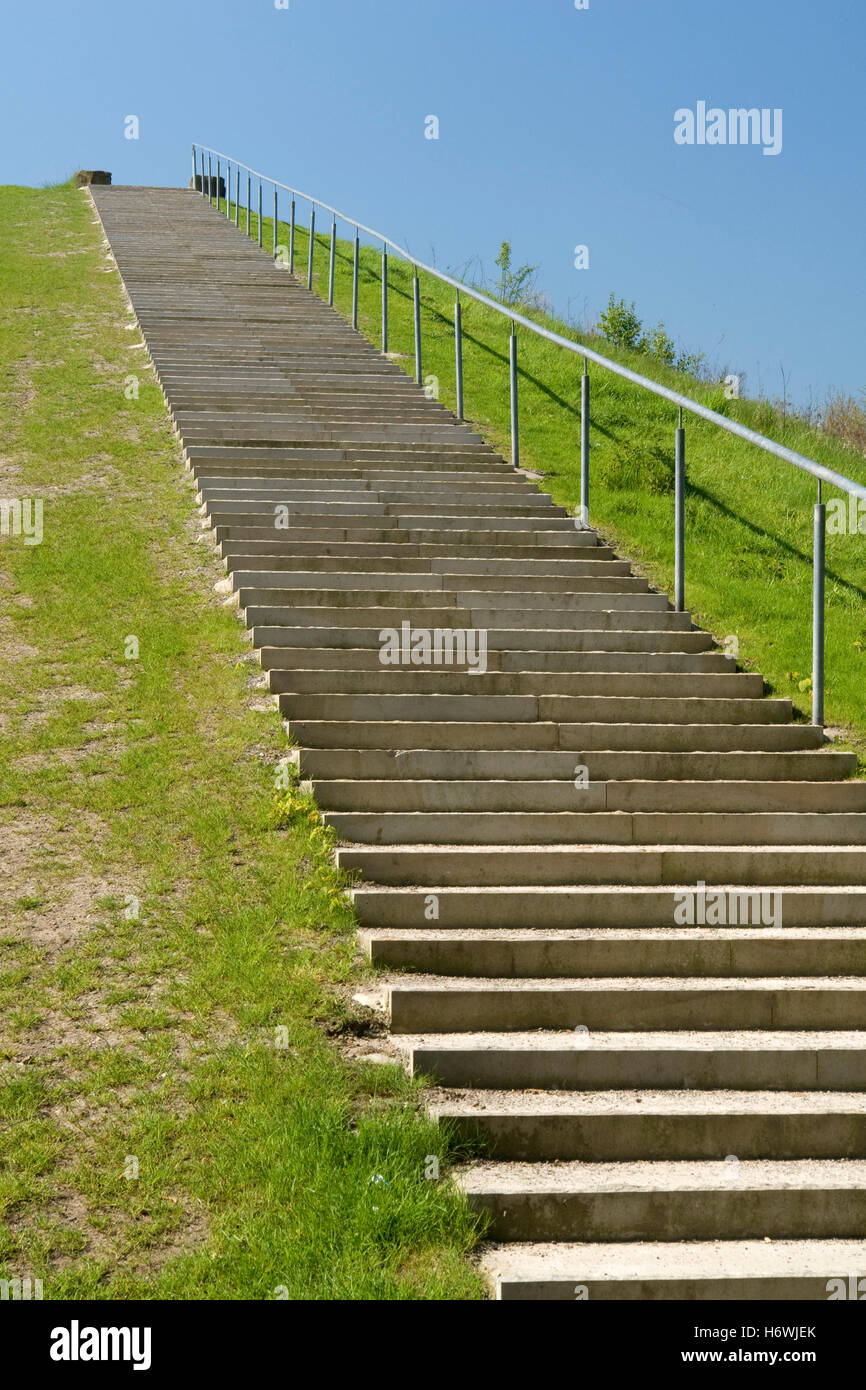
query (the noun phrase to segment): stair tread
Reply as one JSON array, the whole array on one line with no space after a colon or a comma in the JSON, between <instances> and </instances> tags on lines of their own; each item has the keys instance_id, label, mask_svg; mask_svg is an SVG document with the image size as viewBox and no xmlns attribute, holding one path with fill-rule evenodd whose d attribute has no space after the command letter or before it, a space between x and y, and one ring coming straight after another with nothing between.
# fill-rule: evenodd
<instances>
[{"instance_id":1,"label":"stair tread","mask_svg":"<svg viewBox=\"0 0 866 1390\"><path fill-rule=\"evenodd\" d=\"M449 1088L432 1092L428 1098L428 1108L440 1119L492 1116L520 1116L534 1118L547 1115L582 1118L609 1115L660 1116L725 1115L824 1115L842 1113L866 1116L866 1096L863 1092L713 1091L693 1089L686 1092L641 1090L567 1092L518 1090L504 1091Z\"/></svg>"},{"instance_id":2,"label":"stair tread","mask_svg":"<svg viewBox=\"0 0 866 1390\"><path fill-rule=\"evenodd\" d=\"M735 1168L721 1156L719 1160L649 1160L600 1163L571 1160L528 1163L511 1161L479 1162L456 1170L457 1181L466 1193L496 1193L504 1196L539 1193L671 1192L680 1191L746 1191L788 1189L818 1190L828 1188L858 1190L866 1189L866 1160L838 1159L812 1159L790 1160L738 1159Z\"/></svg>"}]
</instances>

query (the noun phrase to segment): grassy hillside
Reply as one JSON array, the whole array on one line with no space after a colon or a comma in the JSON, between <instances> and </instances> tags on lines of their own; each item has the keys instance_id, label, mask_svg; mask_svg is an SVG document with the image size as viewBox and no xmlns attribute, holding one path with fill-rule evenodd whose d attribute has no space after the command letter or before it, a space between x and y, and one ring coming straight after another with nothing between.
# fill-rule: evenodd
<instances>
[{"instance_id":1,"label":"grassy hillside","mask_svg":"<svg viewBox=\"0 0 866 1390\"><path fill-rule=\"evenodd\" d=\"M239 624L212 589L223 573L202 537L175 439L85 194L61 189L0 189L0 498L43 498L44 540L28 547L20 536L0 539L0 1207L0 1276L42 1278L45 1297L412 1299L476 1297L480 1286L465 1258L475 1224L448 1182L448 1138L423 1117L416 1088L397 1067L346 1061L327 1033L350 1038L366 1021L348 1000L364 973L355 952L350 911L324 836L300 798L275 791L274 769L288 747ZM441 1161L442 1181L428 1180L431 1154Z\"/></svg>"},{"instance_id":2,"label":"grassy hillside","mask_svg":"<svg viewBox=\"0 0 866 1390\"><path fill-rule=\"evenodd\" d=\"M696 620L720 639L736 635L743 667L762 672L773 694L790 696L805 719L810 717L812 533L815 486L810 476L707 423L687 415L686 601ZM675 407L600 368L591 367L591 519L658 587L673 592L673 488ZM526 332L519 333L521 464L547 474L544 485L557 501L573 508L579 504L580 358ZM827 536L826 722L844 730L847 743L866 755L866 540L861 536ZM722 388L658 365L641 352L616 349L600 337L589 337L587 345L851 477L866 483L866 461L858 451L762 402L726 399ZM509 456L508 322L470 299L463 299L465 415ZM441 401L454 408L453 292L430 276L421 275L424 373L437 377ZM390 350L404 355L403 367L414 374L411 267L390 258ZM358 325L373 343L381 343L381 263L378 248L362 248ZM351 313L352 246L347 240L338 243L335 305L346 317ZM316 237L315 290L327 295L329 229ZM306 273L308 236L301 226L296 231L297 271ZM540 320L564 336L577 337L566 325L543 316ZM265 246L272 246L273 223L263 219ZM279 242L288 244L288 227L280 223ZM825 498L842 495L825 488Z\"/></svg>"}]
</instances>

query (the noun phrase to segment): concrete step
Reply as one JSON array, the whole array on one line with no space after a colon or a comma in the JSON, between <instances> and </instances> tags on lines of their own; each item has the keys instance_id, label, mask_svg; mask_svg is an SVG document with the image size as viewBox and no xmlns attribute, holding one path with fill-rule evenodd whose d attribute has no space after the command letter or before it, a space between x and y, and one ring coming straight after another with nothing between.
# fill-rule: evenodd
<instances>
[{"instance_id":1,"label":"concrete step","mask_svg":"<svg viewBox=\"0 0 866 1390\"><path fill-rule=\"evenodd\" d=\"M241 608L266 605L305 606L317 603L329 606L349 608L377 602L381 607L421 609L432 607L453 606L465 609L476 619L472 626L488 628L493 625L487 615L509 607L516 613L521 597L513 591L462 590L444 586L444 577L391 574L331 575L299 575L295 584L291 583L292 576L283 574L241 574L232 576ZM529 591L523 596L524 621L529 618L548 623L553 615L562 614L566 620L577 618L586 625L586 614L604 612L620 617L634 613L668 613L665 596L644 592L609 592L599 587L600 580L585 580L588 589L557 592Z\"/></svg>"},{"instance_id":2,"label":"concrete step","mask_svg":"<svg viewBox=\"0 0 866 1390\"><path fill-rule=\"evenodd\" d=\"M547 672L558 669L568 673L586 672L594 674L603 673L715 673L733 675L736 669L722 653L709 652L687 653L597 652L549 653L533 651L501 651L491 649L488 644L486 655L487 672ZM372 673L383 670L379 634L373 634L369 645L355 648L338 646L269 646L258 648L257 653L263 670Z\"/></svg>"},{"instance_id":3,"label":"concrete step","mask_svg":"<svg viewBox=\"0 0 866 1390\"><path fill-rule=\"evenodd\" d=\"M866 1268L866 1242L859 1240L754 1240L662 1243L640 1242L560 1244L528 1243L489 1246L480 1262L496 1298L505 1301L625 1301L824 1301L831 1297L859 1297L856 1276L850 1296L848 1271Z\"/></svg>"},{"instance_id":4,"label":"concrete step","mask_svg":"<svg viewBox=\"0 0 866 1390\"><path fill-rule=\"evenodd\" d=\"M712 1239L852 1239L861 1237L866 1221L866 1161L808 1159L781 1161L763 1160L717 1161L527 1164L505 1162L477 1164L461 1173L459 1182L474 1209L488 1216L490 1237L500 1241L696 1241Z\"/></svg>"},{"instance_id":5,"label":"concrete step","mask_svg":"<svg viewBox=\"0 0 866 1390\"><path fill-rule=\"evenodd\" d=\"M522 671L500 672L470 668L486 664L487 659L476 643L459 645L451 633L440 640L443 656L464 657L450 665L408 667L379 663L378 667L358 671L344 668L315 670L293 666L269 667L269 688L275 693L346 695L477 695L548 696L554 699L577 696L743 699L761 700L763 681L759 675L708 672L678 673L589 671L568 673Z\"/></svg>"},{"instance_id":6,"label":"concrete step","mask_svg":"<svg viewBox=\"0 0 866 1390\"><path fill-rule=\"evenodd\" d=\"M525 610L521 613L505 609L468 609L451 602L454 596L443 591L442 596L405 593L389 596L375 591L354 594L317 590L297 591L290 596L281 590L257 595L268 602L245 603L235 595L232 602L242 607L248 627L323 626L375 629L377 636L386 627L400 631L404 620L428 629L456 627L490 630L523 622L527 635L527 647L537 646L538 638L530 635L534 631L548 631L552 617L561 633L575 633L575 646L582 630L605 626L613 633L624 627L655 632L660 626L678 634L683 628L682 615L671 612L560 612L552 615Z\"/></svg>"},{"instance_id":7,"label":"concrete step","mask_svg":"<svg viewBox=\"0 0 866 1390\"><path fill-rule=\"evenodd\" d=\"M791 717L791 701L708 697L656 698L647 696L559 695L384 694L380 695L303 694L290 692L278 694L280 710L290 720L373 720L461 722L483 719L506 722L543 721L630 724L637 719L664 724L740 724L783 723Z\"/></svg>"},{"instance_id":8,"label":"concrete step","mask_svg":"<svg viewBox=\"0 0 866 1390\"><path fill-rule=\"evenodd\" d=\"M360 944L374 967L389 971L404 969L430 975L500 979L587 979L630 975L643 978L818 976L830 970L835 977L866 975L866 927L773 927L757 925L716 927L614 928L608 927L505 929L500 928L450 929L412 927L363 929L359 934Z\"/></svg>"},{"instance_id":9,"label":"concrete step","mask_svg":"<svg viewBox=\"0 0 866 1390\"><path fill-rule=\"evenodd\" d=\"M487 628L488 650L521 653L513 658L518 663L524 653L535 658L546 655L538 646L543 642L551 662L560 657L567 663L572 657L587 658L610 654L642 655L672 655L710 654L711 641L707 634L668 628L633 630L612 627L608 630L590 629L519 629ZM260 651L270 647L297 647L317 645L332 652L335 648L379 649L381 645L380 629L372 630L371 626L316 629L290 624L285 626L253 627L253 643ZM667 624L671 615L663 615L660 621ZM290 621L294 614L288 610L285 615Z\"/></svg>"},{"instance_id":10,"label":"concrete step","mask_svg":"<svg viewBox=\"0 0 866 1390\"><path fill-rule=\"evenodd\" d=\"M644 1161L701 1160L724 1164L724 1171L736 1184L739 1160L866 1159L866 1098L862 1091L820 1093L708 1091L527 1092L473 1090L431 1094L430 1112L465 1144L479 1147L492 1159L530 1163L548 1160L607 1164Z\"/></svg>"},{"instance_id":11,"label":"concrete step","mask_svg":"<svg viewBox=\"0 0 866 1390\"><path fill-rule=\"evenodd\" d=\"M393 1034L491 1032L526 1032L537 1029L617 1032L763 1030L809 1031L830 1030L866 1031L866 977L833 977L829 974L820 976L776 977L620 977L577 979L510 979L429 977L396 981L387 987L387 1004ZM831 973L834 964L828 954L824 969Z\"/></svg>"},{"instance_id":12,"label":"concrete step","mask_svg":"<svg viewBox=\"0 0 866 1390\"><path fill-rule=\"evenodd\" d=\"M700 813L722 815L734 812L764 815L795 812L806 816L810 824L826 814L866 813L866 783L858 782L639 781L578 783L572 779L537 781L468 779L451 781L444 778L422 781L399 777L368 781L349 777L338 780L313 779L316 802L326 812L470 814L498 813L669 813L676 816Z\"/></svg>"},{"instance_id":13,"label":"concrete step","mask_svg":"<svg viewBox=\"0 0 866 1390\"><path fill-rule=\"evenodd\" d=\"M609 561L604 565L579 560L551 561L536 557L528 561L468 560L425 557L410 553L418 547L394 547L378 546L379 555L327 555L297 554L292 546L283 554L274 553L276 544L268 551L245 553L238 543L228 542L221 547L227 570L237 575L246 572L308 574L410 573L441 576L449 587L465 584L470 576L474 587L480 579L513 579L518 576L534 582L551 579L570 584L590 580L603 586L618 581L623 588L638 587L646 591L646 581L635 581L624 562Z\"/></svg>"},{"instance_id":14,"label":"concrete step","mask_svg":"<svg viewBox=\"0 0 866 1390\"><path fill-rule=\"evenodd\" d=\"M407 846L429 845L538 847L545 846L654 846L665 843L686 846L759 846L768 853L771 846L863 846L866 836L866 815L794 812L743 813L705 812L694 813L606 811L476 811L324 811L323 820L344 841L360 845Z\"/></svg>"},{"instance_id":15,"label":"concrete step","mask_svg":"<svg viewBox=\"0 0 866 1390\"><path fill-rule=\"evenodd\" d=\"M844 1091L861 1090L866 1054L866 1033L838 1031L795 1032L772 1031L612 1033L536 1032L428 1034L400 1038L413 1073L450 1087L499 1090L506 1089L609 1091L641 1089L672 1090Z\"/></svg>"},{"instance_id":16,"label":"concrete step","mask_svg":"<svg viewBox=\"0 0 866 1390\"><path fill-rule=\"evenodd\" d=\"M612 751L672 752L687 756L703 750L716 754L754 750L767 754L819 748L823 733L809 725L771 724L676 724L512 722L408 720L302 719L295 713L290 726L294 739L306 749L370 750L409 751L418 750L457 750L471 754L480 749L506 752L571 749L584 755L597 750Z\"/></svg>"},{"instance_id":17,"label":"concrete step","mask_svg":"<svg viewBox=\"0 0 866 1390\"><path fill-rule=\"evenodd\" d=\"M693 893L695 884L768 886L809 885L866 885L866 849L861 845L731 846L647 843L638 847L602 844L584 846L487 844L479 846L415 844L396 847L349 847L336 850L339 867L359 873L370 883L395 885L428 884L440 887L557 887L571 884L625 886L690 885Z\"/></svg>"},{"instance_id":18,"label":"concrete step","mask_svg":"<svg viewBox=\"0 0 866 1390\"><path fill-rule=\"evenodd\" d=\"M698 876L676 886L590 885L564 887L533 884L489 887L423 887L355 886L350 894L361 927L401 929L510 929L553 930L602 927L619 929L714 925L700 920L700 901L695 901L694 924L687 919ZM760 892L749 881L717 885L725 893L720 905L713 889L706 896L716 904L721 926L866 927L866 893L861 886L819 885L768 885ZM362 857L370 870L381 866L371 860L386 851L344 851L346 859ZM825 864L833 857L824 853Z\"/></svg>"},{"instance_id":19,"label":"concrete step","mask_svg":"<svg viewBox=\"0 0 866 1390\"><path fill-rule=\"evenodd\" d=\"M444 591L458 593L461 602L479 602L477 595L484 595L484 601L489 602L488 595L514 595L516 579L514 575L483 575L461 576L435 573L419 568L411 571L381 568L374 570L345 568L332 571L302 568L244 570L234 566L230 570L233 586L236 590L305 591L313 588L356 591L376 590L381 592L409 590L417 592ZM606 575L597 566L593 574L580 578L527 574L525 578L527 598L533 608L582 608L588 607L655 609L667 610L667 599L648 591L646 581L623 575ZM594 601L602 594L606 602Z\"/></svg>"},{"instance_id":20,"label":"concrete step","mask_svg":"<svg viewBox=\"0 0 866 1390\"><path fill-rule=\"evenodd\" d=\"M585 767L589 785L584 790L601 809L647 809L643 789L634 785L637 780L651 784L645 796L677 795L680 786L683 799L676 802L678 809L708 809L703 803L704 792L718 797L722 809L754 809L738 800L728 803L725 797L741 795L735 790L729 793L723 784L729 781L744 788L752 782L765 789L767 809L789 809L785 785L774 791L776 782L808 785L790 795L808 807L812 787L818 800L810 809L861 810L865 786L858 781L845 784L845 805L834 803L832 786L827 786L825 802L821 786L851 775L856 763L856 755L814 748L796 752L713 752L589 751L577 760L569 750L517 748L485 751L466 749L459 765L459 777L481 789L486 783L529 782L540 786L549 781L570 788L580 768ZM419 748L302 747L299 751L302 774L321 782L383 782L400 798L399 781L451 783L456 770L450 752ZM438 804L429 804L429 809L442 809ZM613 783L629 784L611 789Z\"/></svg>"},{"instance_id":21,"label":"concrete step","mask_svg":"<svg viewBox=\"0 0 866 1390\"><path fill-rule=\"evenodd\" d=\"M530 537L516 536L513 544L465 542L458 532L453 538L434 543L414 539L412 534L396 528L377 531L368 527L351 532L338 526L314 528L300 524L302 519L290 517L288 529L279 531L271 524L252 526L225 525L217 529L219 553L228 560L246 554L288 557L402 557L464 561L482 566L489 560L507 563L527 563L555 571L557 566L596 564L621 566L611 548L601 545L535 545ZM709 634L696 634L706 639Z\"/></svg>"}]
</instances>

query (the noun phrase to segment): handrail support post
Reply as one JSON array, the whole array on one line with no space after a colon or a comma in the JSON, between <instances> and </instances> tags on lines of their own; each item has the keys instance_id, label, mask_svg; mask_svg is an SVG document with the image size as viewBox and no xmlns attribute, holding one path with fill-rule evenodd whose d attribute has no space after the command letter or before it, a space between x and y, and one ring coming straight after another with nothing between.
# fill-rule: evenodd
<instances>
[{"instance_id":1,"label":"handrail support post","mask_svg":"<svg viewBox=\"0 0 866 1390\"><path fill-rule=\"evenodd\" d=\"M332 307L334 303L336 251L337 229L335 217L332 221L329 262L328 303Z\"/></svg>"},{"instance_id":2,"label":"handrail support post","mask_svg":"<svg viewBox=\"0 0 866 1390\"><path fill-rule=\"evenodd\" d=\"M686 479L685 434L682 422L682 408L679 412L679 421L675 435L675 610L680 613L685 611L685 491Z\"/></svg>"},{"instance_id":3,"label":"handrail support post","mask_svg":"<svg viewBox=\"0 0 866 1390\"><path fill-rule=\"evenodd\" d=\"M812 725L824 727L825 612L825 559L826 507L823 502L820 479L818 485L818 500L814 507L813 542L813 646L812 669Z\"/></svg>"},{"instance_id":4,"label":"handrail support post","mask_svg":"<svg viewBox=\"0 0 866 1390\"><path fill-rule=\"evenodd\" d=\"M416 267L413 282L413 307L414 329L415 366L416 382L421 385L423 376L422 357L421 326L420 281Z\"/></svg>"},{"instance_id":5,"label":"handrail support post","mask_svg":"<svg viewBox=\"0 0 866 1390\"><path fill-rule=\"evenodd\" d=\"M457 415L460 420L464 420L464 386L463 361L462 306L458 293L455 303L454 317L455 323L455 365L456 381Z\"/></svg>"},{"instance_id":6,"label":"handrail support post","mask_svg":"<svg viewBox=\"0 0 866 1390\"><path fill-rule=\"evenodd\" d=\"M579 517L581 528L589 527L589 504L590 482L589 466L590 454L590 380L587 359L583 358L583 373L581 377L581 434L580 457L580 513Z\"/></svg>"},{"instance_id":7,"label":"handrail support post","mask_svg":"<svg viewBox=\"0 0 866 1390\"><path fill-rule=\"evenodd\" d=\"M311 204L309 236L308 257L307 286L308 290L312 290L313 286L314 270L315 228L315 204Z\"/></svg>"},{"instance_id":8,"label":"handrail support post","mask_svg":"<svg viewBox=\"0 0 866 1390\"><path fill-rule=\"evenodd\" d=\"M519 468L520 460L519 435L518 371L518 356L516 327L512 320L509 344L510 411L511 439L511 452L512 464L515 469Z\"/></svg>"}]
</instances>

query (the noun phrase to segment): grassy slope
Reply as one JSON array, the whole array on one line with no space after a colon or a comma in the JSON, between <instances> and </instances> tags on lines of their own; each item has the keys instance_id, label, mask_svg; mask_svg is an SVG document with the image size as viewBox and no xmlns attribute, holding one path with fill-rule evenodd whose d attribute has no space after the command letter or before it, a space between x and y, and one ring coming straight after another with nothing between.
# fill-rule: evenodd
<instances>
[{"instance_id":1,"label":"grassy slope","mask_svg":"<svg viewBox=\"0 0 866 1390\"><path fill-rule=\"evenodd\" d=\"M695 417L686 417L688 478L686 599L696 621L721 639L736 635L743 667L761 671L774 694L790 696L804 717L810 717L810 693L799 686L811 676L811 565L814 482L809 476ZM675 408L600 368L591 368L591 519L660 589L673 591L673 459ZM520 372L521 464L548 474L545 484L557 501L575 508L579 501L580 358L522 331L519 342ZM845 729L847 743L866 755L866 544L861 536L827 536L826 723ZM619 351L595 337L587 345L859 481L866 482L866 460L823 433L782 417L766 402L726 401L722 390L658 366L638 352ZM509 456L508 323L501 316L466 298L463 305L465 414ZM454 408L453 293L429 276L421 276L424 372L438 377L442 402ZM414 373L411 267L390 259L390 350L405 355L404 369ZM362 248L358 326L376 345L381 342L381 262L376 248ZM338 242L336 305L346 317L351 309L351 243ZM327 294L328 234L317 235L315 289ZM298 227L296 269L306 272L308 236ZM272 244L272 222L263 219L265 247ZM576 337L564 324L544 320L565 336ZM288 244L288 228L281 224L279 241Z\"/></svg>"},{"instance_id":2,"label":"grassy slope","mask_svg":"<svg viewBox=\"0 0 866 1390\"><path fill-rule=\"evenodd\" d=\"M463 1255L473 1241L473 1221L448 1184L425 1180L426 1156L438 1154L447 1173L447 1139L419 1112L418 1092L397 1068L346 1063L324 1033L350 1023L340 990L359 979L349 909L324 838L300 800L275 797L273 766L287 749L278 717L263 695L239 626L212 591L221 571L199 535L173 435L84 194L60 188L0 190L0 414L3 424L0 495L45 498L45 539L38 547L0 539L0 1007L5 1023L0 1055L0 1276L42 1277L46 1297L270 1298L281 1285L291 1298L454 1298L478 1296L478 1283ZM126 400L122 384L130 371L141 375L140 399ZM129 634L140 641L139 660L124 659ZM130 895L140 898L140 918L126 917Z\"/></svg>"}]
</instances>

